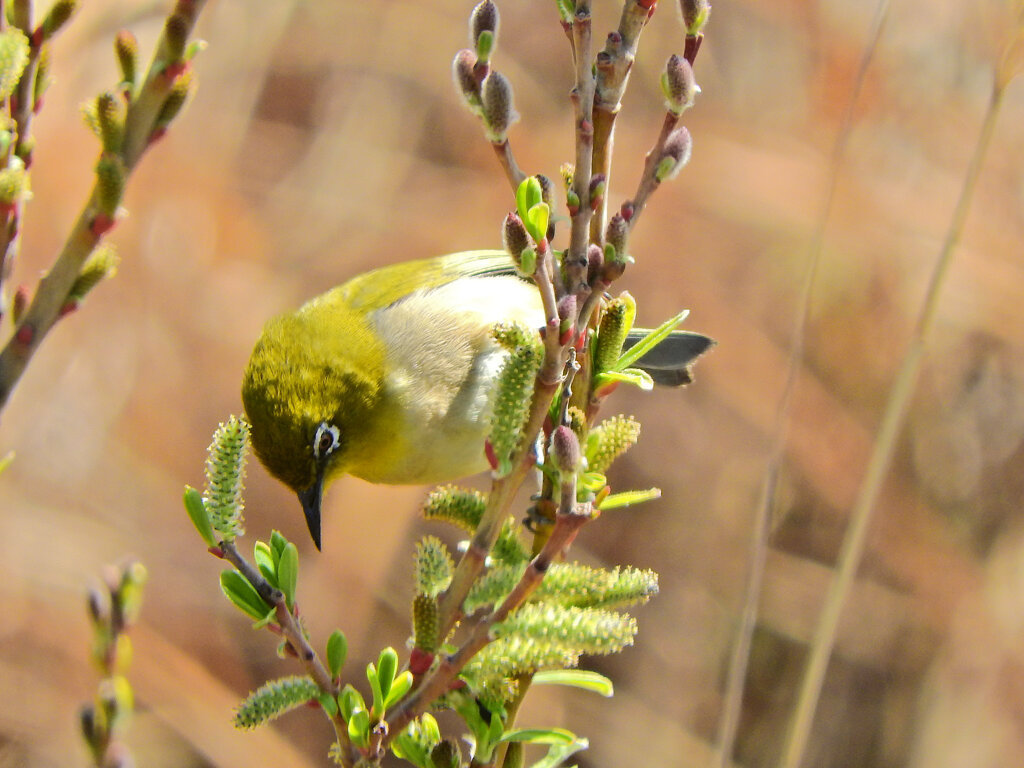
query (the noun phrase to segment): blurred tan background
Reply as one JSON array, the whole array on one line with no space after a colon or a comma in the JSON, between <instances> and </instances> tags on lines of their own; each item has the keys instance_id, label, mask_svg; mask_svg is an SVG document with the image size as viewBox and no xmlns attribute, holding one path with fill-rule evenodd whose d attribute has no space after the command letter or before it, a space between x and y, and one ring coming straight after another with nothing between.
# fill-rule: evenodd
<instances>
[{"instance_id":1,"label":"blurred tan background","mask_svg":"<svg viewBox=\"0 0 1024 768\"><path fill-rule=\"evenodd\" d=\"M297 671L219 595L217 562L204 551L180 505L183 484L201 485L206 445L217 422L240 409L238 381L264 320L374 264L497 244L511 195L474 119L459 106L448 75L451 57L465 43L469 0L377 0L366 3L214 0L198 28L211 47L196 61L200 93L130 182L125 219L112 236L124 260L119 273L54 330L3 413L0 446L18 457L0 479L0 766L85 765L76 712L95 689L83 595L103 564L134 554L151 572L131 673L139 704L128 738L140 766L323 765L330 734L318 712L298 712L253 735L234 732L229 717L240 696L267 679ZM587 661L616 680L615 699L538 690L522 724L562 724L592 739L579 765L709 766L748 564L755 508L790 349L791 328L809 244L823 211L834 141L867 37L873 3L717 1L695 71L704 91L685 120L695 140L691 165L654 197L632 244L638 263L619 285L638 297L643 324L689 306L691 325L719 340L686 392L616 393L608 412L635 413L645 426L641 442L612 472L620 488L660 485L663 500L606 516L583 532L575 558L653 568L661 574L661 595L639 611L638 644L617 658ZM1011 90L942 301L938 326L828 674L805 766L1024 766L1024 84ZM775 764L810 637L879 415L952 210L988 96L1001 1L895 0L859 102L839 181L800 374L736 753L737 765ZM303 548L300 600L318 644L337 626L350 634L352 675L386 642L400 648L406 640L410 545L425 528L415 513L425 490L340 481L327 496L324 555L313 552L295 499L254 464L249 470L247 519L251 538L279 527ZM39 140L18 282L31 285L50 262L86 194L96 143L78 118L78 104L116 83L111 37L127 25L148 50L170 3L92 0L55 46L55 83L35 127ZM568 53L551 1L505 1L496 65L512 79L522 122L511 135L524 169L553 176L571 153ZM672 2L664 0L644 37L619 127L612 205L631 193L661 117L657 72L683 40ZM618 21L617 3L594 1L599 38Z\"/></svg>"}]
</instances>

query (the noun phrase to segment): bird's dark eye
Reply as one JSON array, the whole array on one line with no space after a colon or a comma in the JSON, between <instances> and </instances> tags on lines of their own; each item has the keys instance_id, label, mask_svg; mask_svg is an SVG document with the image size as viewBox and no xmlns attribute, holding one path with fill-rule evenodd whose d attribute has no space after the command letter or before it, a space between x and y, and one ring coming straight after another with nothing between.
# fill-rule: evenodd
<instances>
[{"instance_id":1,"label":"bird's dark eye","mask_svg":"<svg viewBox=\"0 0 1024 768\"><path fill-rule=\"evenodd\" d=\"M323 459L336 450L340 443L340 431L338 427L327 422L322 422L318 427L313 442L313 452L316 459Z\"/></svg>"}]
</instances>

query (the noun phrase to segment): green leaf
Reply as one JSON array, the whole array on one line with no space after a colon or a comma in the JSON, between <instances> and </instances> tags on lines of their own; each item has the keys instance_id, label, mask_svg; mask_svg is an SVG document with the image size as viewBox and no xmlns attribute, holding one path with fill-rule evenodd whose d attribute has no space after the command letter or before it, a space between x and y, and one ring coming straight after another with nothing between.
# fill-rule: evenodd
<instances>
[{"instance_id":1,"label":"green leaf","mask_svg":"<svg viewBox=\"0 0 1024 768\"><path fill-rule=\"evenodd\" d=\"M374 664L369 662L366 671L366 675L371 688L373 704L372 703L372 710L376 716L382 716L384 709L384 698L380 678Z\"/></svg>"},{"instance_id":2,"label":"green leaf","mask_svg":"<svg viewBox=\"0 0 1024 768\"><path fill-rule=\"evenodd\" d=\"M273 554L275 569L285 548L289 542L279 531L273 530L271 534L270 544L270 548Z\"/></svg>"},{"instance_id":3,"label":"green leaf","mask_svg":"<svg viewBox=\"0 0 1024 768\"><path fill-rule=\"evenodd\" d=\"M588 740L584 738L578 738L570 744L554 744L550 746L547 755L540 760L532 764L529 768L555 768L560 765L567 759L575 753L587 748L589 744Z\"/></svg>"},{"instance_id":4,"label":"green leaf","mask_svg":"<svg viewBox=\"0 0 1024 768\"><path fill-rule=\"evenodd\" d=\"M245 577L233 570L224 570L219 577L222 590L228 599L237 607L251 617L262 622L273 609L258 593Z\"/></svg>"},{"instance_id":5,"label":"green leaf","mask_svg":"<svg viewBox=\"0 0 1024 768\"><path fill-rule=\"evenodd\" d=\"M369 745L369 736L370 720L369 715L364 709L359 709L354 711L348 721L348 732L350 740L358 747L365 748Z\"/></svg>"},{"instance_id":6,"label":"green leaf","mask_svg":"<svg viewBox=\"0 0 1024 768\"><path fill-rule=\"evenodd\" d=\"M645 490L636 490L612 494L605 498L597 507L602 511L604 511L626 507L644 502L661 498L662 493L660 488L653 488Z\"/></svg>"},{"instance_id":7,"label":"green leaf","mask_svg":"<svg viewBox=\"0 0 1024 768\"><path fill-rule=\"evenodd\" d=\"M294 543L288 542L280 556L277 568L278 586L285 595L287 605L291 610L294 606L297 585L298 559L298 552Z\"/></svg>"},{"instance_id":8,"label":"green leaf","mask_svg":"<svg viewBox=\"0 0 1024 768\"><path fill-rule=\"evenodd\" d=\"M514 729L506 732L501 736L500 741L505 742L518 742L534 744L572 744L577 738L572 732L561 728L552 728L548 729Z\"/></svg>"},{"instance_id":9,"label":"green leaf","mask_svg":"<svg viewBox=\"0 0 1024 768\"><path fill-rule=\"evenodd\" d=\"M538 243L546 238L550 214L550 207L545 202L539 202L531 207L523 221L531 237Z\"/></svg>"},{"instance_id":10,"label":"green leaf","mask_svg":"<svg viewBox=\"0 0 1024 768\"><path fill-rule=\"evenodd\" d=\"M218 546L213 530L210 517L207 511L200 492L190 486L186 486L184 494L184 505L191 520L204 542L210 547ZM13 452L2 461L1 472L13 458Z\"/></svg>"},{"instance_id":11,"label":"green leaf","mask_svg":"<svg viewBox=\"0 0 1024 768\"><path fill-rule=\"evenodd\" d=\"M414 680L411 672L407 670L397 676L394 680L387 695L385 697L384 705L386 710L390 709L393 705L402 699L411 688Z\"/></svg>"},{"instance_id":12,"label":"green leaf","mask_svg":"<svg viewBox=\"0 0 1024 768\"><path fill-rule=\"evenodd\" d=\"M274 587L279 588L276 567L276 561L269 545L265 542L257 540L254 546L254 559L258 568L265 579Z\"/></svg>"},{"instance_id":13,"label":"green leaf","mask_svg":"<svg viewBox=\"0 0 1024 768\"><path fill-rule=\"evenodd\" d=\"M350 684L346 684L339 696L339 706L344 720L350 720L354 712L366 709L365 702L361 694Z\"/></svg>"},{"instance_id":14,"label":"green leaf","mask_svg":"<svg viewBox=\"0 0 1024 768\"><path fill-rule=\"evenodd\" d=\"M397 672L398 660L397 652L392 647L387 647L380 652L376 669L376 673L379 681L382 700L382 709L375 709L375 713L383 714L384 706L383 702L387 700Z\"/></svg>"},{"instance_id":15,"label":"green leaf","mask_svg":"<svg viewBox=\"0 0 1024 768\"><path fill-rule=\"evenodd\" d=\"M599 389L602 387L612 383L627 383L632 384L645 391L650 391L653 387L653 379L647 372L640 369L632 368L628 368L620 371L616 370L610 370L600 374L596 378L595 389Z\"/></svg>"},{"instance_id":16,"label":"green leaf","mask_svg":"<svg viewBox=\"0 0 1024 768\"><path fill-rule=\"evenodd\" d=\"M546 670L535 673L532 680L533 684L550 684L574 687L594 692L605 697L610 697L614 694L612 680L596 672L583 670Z\"/></svg>"},{"instance_id":17,"label":"green leaf","mask_svg":"<svg viewBox=\"0 0 1024 768\"><path fill-rule=\"evenodd\" d=\"M335 630L328 639L327 644L327 652L326 654L328 666L332 679L337 679L344 664L347 656L347 639L343 632L339 630Z\"/></svg>"},{"instance_id":18,"label":"green leaf","mask_svg":"<svg viewBox=\"0 0 1024 768\"><path fill-rule=\"evenodd\" d=\"M30 49L28 38L21 30L14 27L8 27L0 36L0 99L7 99L12 95L28 62Z\"/></svg>"},{"instance_id":19,"label":"green leaf","mask_svg":"<svg viewBox=\"0 0 1024 768\"><path fill-rule=\"evenodd\" d=\"M689 314L689 310L684 310L655 328L628 350L620 356L614 367L618 371L623 371L634 363L664 340Z\"/></svg>"},{"instance_id":20,"label":"green leaf","mask_svg":"<svg viewBox=\"0 0 1024 768\"><path fill-rule=\"evenodd\" d=\"M529 176L521 182L516 192L517 210L521 219L526 222L528 218L530 210L537 204L542 202L542 188L539 180L534 176Z\"/></svg>"}]
</instances>

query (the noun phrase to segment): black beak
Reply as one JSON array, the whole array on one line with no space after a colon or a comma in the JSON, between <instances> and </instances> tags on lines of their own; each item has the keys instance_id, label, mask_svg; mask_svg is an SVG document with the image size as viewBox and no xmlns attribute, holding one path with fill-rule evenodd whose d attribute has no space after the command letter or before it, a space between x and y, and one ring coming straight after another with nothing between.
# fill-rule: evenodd
<instances>
[{"instance_id":1,"label":"black beak","mask_svg":"<svg viewBox=\"0 0 1024 768\"><path fill-rule=\"evenodd\" d=\"M298 497L301 503L311 537L318 551L321 551L321 506L323 487L323 475L318 473L314 483L308 488L298 493Z\"/></svg>"}]
</instances>

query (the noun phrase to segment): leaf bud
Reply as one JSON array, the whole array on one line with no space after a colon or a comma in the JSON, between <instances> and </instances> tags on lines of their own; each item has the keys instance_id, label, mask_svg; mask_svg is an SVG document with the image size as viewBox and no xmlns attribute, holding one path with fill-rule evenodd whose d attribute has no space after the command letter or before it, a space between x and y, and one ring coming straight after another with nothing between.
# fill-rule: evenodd
<instances>
[{"instance_id":1,"label":"leaf bud","mask_svg":"<svg viewBox=\"0 0 1024 768\"><path fill-rule=\"evenodd\" d=\"M39 28L34 35L34 43L39 46L54 35L70 18L77 9L78 0L57 0L50 8Z\"/></svg>"},{"instance_id":2,"label":"leaf bud","mask_svg":"<svg viewBox=\"0 0 1024 768\"><path fill-rule=\"evenodd\" d=\"M671 54L667 62L666 67L661 76L661 86L666 99L665 104L668 111L677 116L693 105L694 98L699 89L695 81L691 63L675 54Z\"/></svg>"},{"instance_id":3,"label":"leaf bud","mask_svg":"<svg viewBox=\"0 0 1024 768\"><path fill-rule=\"evenodd\" d=\"M520 262L523 252L530 244L529 237L522 220L516 212L509 212L505 218L503 225L502 238L504 247L517 263Z\"/></svg>"},{"instance_id":4,"label":"leaf bud","mask_svg":"<svg viewBox=\"0 0 1024 768\"><path fill-rule=\"evenodd\" d=\"M453 79L456 89L469 109L475 114L480 114L482 105L480 87L474 71L477 60L476 54L472 50L464 49L458 52L453 61L452 69Z\"/></svg>"},{"instance_id":5,"label":"leaf bud","mask_svg":"<svg viewBox=\"0 0 1024 768\"><path fill-rule=\"evenodd\" d=\"M115 38L114 46L123 85L131 87L135 84L137 73L138 44L134 35L129 30L121 30Z\"/></svg>"},{"instance_id":6,"label":"leaf bud","mask_svg":"<svg viewBox=\"0 0 1024 768\"><path fill-rule=\"evenodd\" d=\"M163 38L166 53L165 64L167 68L181 61L183 57L190 27L189 19L183 13L172 13L165 22Z\"/></svg>"},{"instance_id":7,"label":"leaf bud","mask_svg":"<svg viewBox=\"0 0 1024 768\"><path fill-rule=\"evenodd\" d=\"M14 325L19 324L28 305L28 289L23 285L19 285L15 291L11 303L11 315Z\"/></svg>"},{"instance_id":8,"label":"leaf bud","mask_svg":"<svg viewBox=\"0 0 1024 768\"><path fill-rule=\"evenodd\" d=\"M532 277L536 271L538 263L536 250L532 246L528 246L521 254L518 264L520 274L526 277Z\"/></svg>"},{"instance_id":9,"label":"leaf bud","mask_svg":"<svg viewBox=\"0 0 1024 768\"><path fill-rule=\"evenodd\" d=\"M99 136L105 153L116 153L120 148L122 142L124 127L124 117L120 104L114 94L105 91L97 97L95 103L95 118Z\"/></svg>"},{"instance_id":10,"label":"leaf bud","mask_svg":"<svg viewBox=\"0 0 1024 768\"><path fill-rule=\"evenodd\" d=\"M555 206L555 192L554 185L550 178L543 174L535 174L541 188L541 200L554 210Z\"/></svg>"},{"instance_id":11,"label":"leaf bud","mask_svg":"<svg viewBox=\"0 0 1024 768\"><path fill-rule=\"evenodd\" d=\"M482 91L482 109L488 139L493 143L500 144L506 140L508 130L518 119L518 114L514 111L512 87L507 78L498 72L492 71L483 82Z\"/></svg>"},{"instance_id":12,"label":"leaf bud","mask_svg":"<svg viewBox=\"0 0 1024 768\"><path fill-rule=\"evenodd\" d=\"M700 34L709 17L711 6L709 0L680 0L680 9L684 25L687 35L692 36Z\"/></svg>"},{"instance_id":13,"label":"leaf bud","mask_svg":"<svg viewBox=\"0 0 1024 768\"><path fill-rule=\"evenodd\" d=\"M187 100L192 90L193 78L192 70L188 69L175 79L170 91L159 112L153 128L157 131L165 129L180 112Z\"/></svg>"},{"instance_id":14,"label":"leaf bud","mask_svg":"<svg viewBox=\"0 0 1024 768\"><path fill-rule=\"evenodd\" d=\"M588 266L588 283L593 284L595 280L602 271L604 259L601 247L596 244L592 243L588 246L587 256Z\"/></svg>"},{"instance_id":15,"label":"leaf bud","mask_svg":"<svg viewBox=\"0 0 1024 768\"><path fill-rule=\"evenodd\" d=\"M588 191L590 206L592 210L596 210L602 204L606 189L606 178L604 174L598 173L593 176L590 181Z\"/></svg>"},{"instance_id":16,"label":"leaf bud","mask_svg":"<svg viewBox=\"0 0 1024 768\"><path fill-rule=\"evenodd\" d=\"M692 144L690 133L684 126L680 126L671 133L666 141L655 172L655 179L660 182L672 179L690 159Z\"/></svg>"},{"instance_id":17,"label":"leaf bud","mask_svg":"<svg viewBox=\"0 0 1024 768\"><path fill-rule=\"evenodd\" d=\"M126 174L123 162L119 156L105 152L100 158L95 168L96 178L96 199L100 212L110 219L114 219L124 193Z\"/></svg>"},{"instance_id":18,"label":"leaf bud","mask_svg":"<svg viewBox=\"0 0 1024 768\"><path fill-rule=\"evenodd\" d=\"M611 216L606 227L605 236L605 242L615 248L616 255L624 255L626 252L626 245L629 232L629 228L627 223L621 212L617 212Z\"/></svg>"},{"instance_id":19,"label":"leaf bud","mask_svg":"<svg viewBox=\"0 0 1024 768\"><path fill-rule=\"evenodd\" d=\"M559 320L559 343L565 345L575 333L575 329L577 310L577 302L575 294L569 293L562 297L557 304L557 309Z\"/></svg>"},{"instance_id":20,"label":"leaf bud","mask_svg":"<svg viewBox=\"0 0 1024 768\"><path fill-rule=\"evenodd\" d=\"M579 441L576 435L569 426L561 425L554 430L551 439L551 454L558 469L564 473L574 473L579 466L581 455Z\"/></svg>"},{"instance_id":21,"label":"leaf bud","mask_svg":"<svg viewBox=\"0 0 1024 768\"><path fill-rule=\"evenodd\" d=\"M472 11L470 19L470 43L479 50L481 36L486 34L490 36L492 44L497 35L500 20L498 9L493 0L482 0ZM481 60L486 61L488 57L481 55Z\"/></svg>"}]
</instances>

